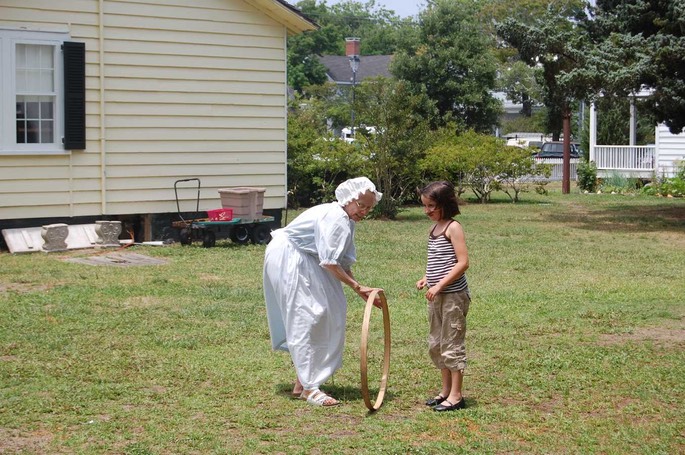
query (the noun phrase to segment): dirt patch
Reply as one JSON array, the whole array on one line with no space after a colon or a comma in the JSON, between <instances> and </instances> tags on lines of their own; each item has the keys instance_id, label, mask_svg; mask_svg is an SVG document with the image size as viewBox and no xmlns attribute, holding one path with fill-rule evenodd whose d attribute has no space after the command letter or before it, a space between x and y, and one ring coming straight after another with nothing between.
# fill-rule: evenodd
<instances>
[{"instance_id":1,"label":"dirt patch","mask_svg":"<svg viewBox=\"0 0 685 455\"><path fill-rule=\"evenodd\" d=\"M22 432L21 430L0 428L0 453L21 453L25 452L34 453L48 453L48 448L54 437L52 434L45 430L38 430L26 432Z\"/></svg>"},{"instance_id":2,"label":"dirt patch","mask_svg":"<svg viewBox=\"0 0 685 455\"><path fill-rule=\"evenodd\" d=\"M0 294L7 293L19 293L21 294L33 292L44 292L52 288L54 285L48 285L40 283L0 283Z\"/></svg>"},{"instance_id":3,"label":"dirt patch","mask_svg":"<svg viewBox=\"0 0 685 455\"><path fill-rule=\"evenodd\" d=\"M535 409L544 414L554 414L558 409L563 409L564 405L563 401L561 397L557 395L547 400L541 401L532 405L532 408Z\"/></svg>"},{"instance_id":4,"label":"dirt patch","mask_svg":"<svg viewBox=\"0 0 685 455\"><path fill-rule=\"evenodd\" d=\"M162 306L168 303L168 302L161 298L154 296L134 296L126 299L121 303L122 307L127 309L150 308Z\"/></svg>"},{"instance_id":5,"label":"dirt patch","mask_svg":"<svg viewBox=\"0 0 685 455\"><path fill-rule=\"evenodd\" d=\"M115 266L120 267L137 266L162 265L168 262L164 259L153 258L142 254L124 252L123 253L115 252L104 255L98 254L88 257L83 257L67 258L66 261L95 266Z\"/></svg>"},{"instance_id":6,"label":"dirt patch","mask_svg":"<svg viewBox=\"0 0 685 455\"><path fill-rule=\"evenodd\" d=\"M601 345L613 345L624 344L631 341L636 342L650 341L662 345L672 345L685 344L685 319L682 319L674 323L663 326L653 327L642 327L634 329L631 333L611 334L607 334L600 336L598 343Z\"/></svg>"},{"instance_id":7,"label":"dirt patch","mask_svg":"<svg viewBox=\"0 0 685 455\"><path fill-rule=\"evenodd\" d=\"M199 279L204 282L218 282L222 280L223 278L217 275L211 274L199 274Z\"/></svg>"}]
</instances>

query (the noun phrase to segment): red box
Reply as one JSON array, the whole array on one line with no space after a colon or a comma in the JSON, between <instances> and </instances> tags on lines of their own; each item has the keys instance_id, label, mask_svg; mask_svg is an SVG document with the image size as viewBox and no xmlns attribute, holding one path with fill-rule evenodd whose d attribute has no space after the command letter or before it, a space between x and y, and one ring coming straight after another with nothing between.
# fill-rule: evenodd
<instances>
[{"instance_id":1,"label":"red box","mask_svg":"<svg viewBox=\"0 0 685 455\"><path fill-rule=\"evenodd\" d=\"M231 221L233 218L233 208L223 208L221 209L208 210L207 213L210 221Z\"/></svg>"}]
</instances>

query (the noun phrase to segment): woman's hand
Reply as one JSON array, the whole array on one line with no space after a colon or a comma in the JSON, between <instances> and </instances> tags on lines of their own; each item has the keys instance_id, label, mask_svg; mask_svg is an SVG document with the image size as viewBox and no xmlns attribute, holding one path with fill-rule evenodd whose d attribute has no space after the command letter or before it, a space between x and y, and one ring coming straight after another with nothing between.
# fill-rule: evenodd
<instances>
[{"instance_id":1,"label":"woman's hand","mask_svg":"<svg viewBox=\"0 0 685 455\"><path fill-rule=\"evenodd\" d=\"M366 301L367 301L371 293L378 288L373 288L360 285L358 289L356 290L357 294L361 297ZM373 303L375 307L381 308L382 306L380 297L377 295Z\"/></svg>"},{"instance_id":2,"label":"woman's hand","mask_svg":"<svg viewBox=\"0 0 685 455\"><path fill-rule=\"evenodd\" d=\"M417 281L416 286L417 289L420 290L427 286L427 280L424 276L423 278Z\"/></svg>"}]
</instances>

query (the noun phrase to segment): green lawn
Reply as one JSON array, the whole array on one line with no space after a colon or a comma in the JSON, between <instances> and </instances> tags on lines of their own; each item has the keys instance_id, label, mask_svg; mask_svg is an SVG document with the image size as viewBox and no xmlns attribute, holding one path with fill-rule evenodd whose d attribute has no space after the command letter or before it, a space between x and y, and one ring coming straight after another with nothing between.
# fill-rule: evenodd
<instances>
[{"instance_id":1,"label":"green lawn","mask_svg":"<svg viewBox=\"0 0 685 455\"><path fill-rule=\"evenodd\" d=\"M426 350L427 323L424 298L413 286L423 273L429 221L418 207L404 210L397 221L364 221L358 225L356 275L362 284L385 288L389 303L392 328L391 370L385 402L379 412L368 414L359 391L359 343L364 302L350 292L347 342L343 368L323 388L345 402L336 408L315 408L288 396L294 376L288 356L271 351L261 289L262 246L238 246L225 241L210 249L193 246L132 247L129 251L167 260L167 265L138 267L97 267L67 262L64 258L93 255L94 251L17 255L0 252L0 453L235 454L484 453L673 454L685 451L685 200L634 196L562 194L556 189L548 197L528 193L515 205L499 199L488 205L463 204L460 219L465 228L471 261L468 277L473 298L467 336L469 363L465 379L466 411L436 414L422 404L439 386L439 374L431 365ZM372 320L370 386L377 389L383 339L379 310Z\"/></svg>"}]
</instances>

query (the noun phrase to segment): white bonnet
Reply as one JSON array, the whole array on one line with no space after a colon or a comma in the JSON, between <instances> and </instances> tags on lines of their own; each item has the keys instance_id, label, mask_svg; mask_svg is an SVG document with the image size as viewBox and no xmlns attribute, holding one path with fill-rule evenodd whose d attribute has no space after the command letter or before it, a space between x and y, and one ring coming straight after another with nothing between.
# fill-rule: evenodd
<instances>
[{"instance_id":1,"label":"white bonnet","mask_svg":"<svg viewBox=\"0 0 685 455\"><path fill-rule=\"evenodd\" d=\"M341 206L347 205L348 203L362 195L367 191L374 192L376 204L382 199L382 193L378 192L373 182L366 177L357 177L345 181L338 186L335 191L336 199Z\"/></svg>"}]
</instances>

